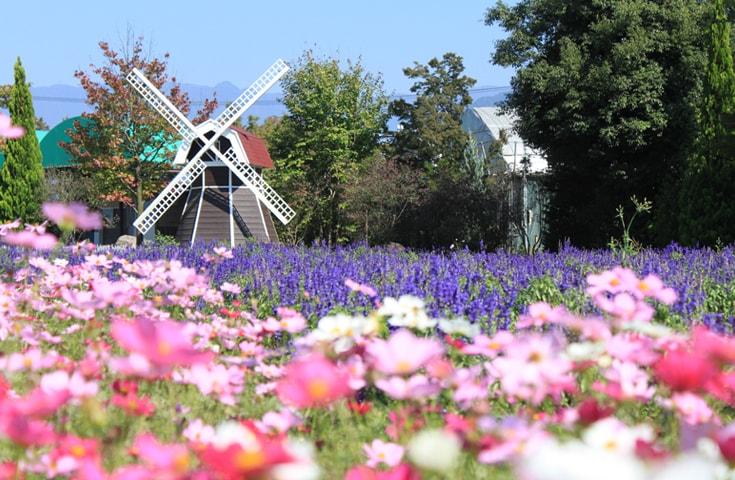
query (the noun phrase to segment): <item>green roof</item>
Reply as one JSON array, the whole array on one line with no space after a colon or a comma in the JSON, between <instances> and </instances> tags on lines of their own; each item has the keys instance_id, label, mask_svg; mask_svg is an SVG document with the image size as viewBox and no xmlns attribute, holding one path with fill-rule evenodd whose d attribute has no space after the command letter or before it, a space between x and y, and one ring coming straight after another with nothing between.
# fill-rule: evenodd
<instances>
[{"instance_id":1,"label":"green roof","mask_svg":"<svg viewBox=\"0 0 735 480\"><path fill-rule=\"evenodd\" d=\"M74 122L79 121L82 126L88 125L91 120L80 116L76 116L63 121L48 131L35 130L36 135L40 145L42 156L43 168L61 168L74 166L73 160L67 151L59 145L63 142L69 142L69 138L66 132L74 128ZM166 144L164 149L170 152L174 152L179 148L180 140ZM0 152L0 166L2 166L4 159L4 155ZM150 153L151 146L147 148L146 154ZM164 161L165 157L161 156L159 161Z\"/></svg>"},{"instance_id":2,"label":"green roof","mask_svg":"<svg viewBox=\"0 0 735 480\"><path fill-rule=\"evenodd\" d=\"M43 130L36 130L35 133L39 143L48 135L49 131ZM0 151L0 165L1 167L4 163L5 158L2 151Z\"/></svg>"}]
</instances>

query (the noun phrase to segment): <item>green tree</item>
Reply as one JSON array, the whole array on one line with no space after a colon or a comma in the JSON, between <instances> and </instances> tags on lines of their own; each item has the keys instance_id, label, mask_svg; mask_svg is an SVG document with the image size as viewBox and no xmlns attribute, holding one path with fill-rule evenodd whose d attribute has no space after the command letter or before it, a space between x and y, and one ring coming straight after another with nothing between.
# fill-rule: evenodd
<instances>
[{"instance_id":1,"label":"green tree","mask_svg":"<svg viewBox=\"0 0 735 480\"><path fill-rule=\"evenodd\" d=\"M618 0L570 3L553 0L521 0L512 6L499 2L486 12L487 25L500 24L510 35L498 42L492 56L492 63L516 69L506 107L517 114L517 131L528 143L546 153L549 165L546 187L548 198L546 245L554 245L567 238L577 245L589 247L604 246L615 233L615 209L633 195L653 200L654 207L663 209L656 222L656 231L647 236L637 231L635 237L650 241L656 232L663 237L672 234L676 208L676 180L680 177L696 136L696 104L701 95L702 75L706 62L703 29L706 7L696 0Z\"/></svg>"},{"instance_id":2,"label":"green tree","mask_svg":"<svg viewBox=\"0 0 735 480\"><path fill-rule=\"evenodd\" d=\"M468 90L477 82L464 74L463 58L458 55L450 52L444 54L441 59L433 58L425 65L418 64L404 69L404 74L415 81L410 90L417 96L412 104L401 98L391 103L390 112L398 118L401 128L395 135L394 143L396 152L401 159L423 166L429 171L446 164L455 169L462 160L468 145L469 135L462 129L461 116L472 100Z\"/></svg>"},{"instance_id":3,"label":"green tree","mask_svg":"<svg viewBox=\"0 0 735 480\"><path fill-rule=\"evenodd\" d=\"M344 196L345 187L355 178L360 166L370 157L377 147L380 135L385 131L387 118L387 101L381 78L367 72L359 61L342 67L337 59L318 59L308 50L283 80L284 103L288 110L280 122L275 122L266 129L268 143L277 168L268 173L268 179L299 214L282 232L281 237L291 241L310 241L321 239L333 244L348 240L355 227L347 215L347 206Z\"/></svg>"},{"instance_id":4,"label":"green tree","mask_svg":"<svg viewBox=\"0 0 735 480\"><path fill-rule=\"evenodd\" d=\"M40 222L41 218L40 208L44 194L44 173L39 143L34 133L35 117L32 99L24 69L18 57L14 69L14 84L9 98L8 107L13 123L26 129L29 133L17 139L8 140L4 147L5 161L0 172L0 220L12 220L18 218L28 223Z\"/></svg>"},{"instance_id":5,"label":"green tree","mask_svg":"<svg viewBox=\"0 0 735 480\"><path fill-rule=\"evenodd\" d=\"M727 243L735 241L735 205L731 202L735 195L735 71L733 65L733 52L731 44L731 25L728 19L724 0L713 0L713 17L710 27L709 61L704 84L704 94L700 117L700 135L697 152L691 157L680 199L680 236L683 243L713 245L719 241Z\"/></svg>"}]
</instances>

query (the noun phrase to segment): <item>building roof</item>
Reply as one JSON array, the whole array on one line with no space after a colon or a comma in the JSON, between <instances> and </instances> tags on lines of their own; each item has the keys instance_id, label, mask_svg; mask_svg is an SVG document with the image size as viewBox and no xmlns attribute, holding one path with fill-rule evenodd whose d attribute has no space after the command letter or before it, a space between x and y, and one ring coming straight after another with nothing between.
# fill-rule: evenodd
<instances>
[{"instance_id":1,"label":"building roof","mask_svg":"<svg viewBox=\"0 0 735 480\"><path fill-rule=\"evenodd\" d=\"M35 134L39 142L39 144L48 133L48 131L44 130L35 130ZM5 157L1 150L0 152L0 165L1 167L4 163Z\"/></svg>"},{"instance_id":2,"label":"building roof","mask_svg":"<svg viewBox=\"0 0 735 480\"><path fill-rule=\"evenodd\" d=\"M257 136L240 127L232 126L231 129L237 133L242 144L250 164L256 167L265 168L274 168L274 163L268 151L264 140Z\"/></svg>"},{"instance_id":3,"label":"building roof","mask_svg":"<svg viewBox=\"0 0 735 480\"><path fill-rule=\"evenodd\" d=\"M513 115L502 113L500 107L490 106L492 107L469 107L462 116L462 123L465 130L473 136L480 151L485 154L493 143L497 142L500 137L501 130L505 132L507 141L502 148L502 155L505 165L500 166L511 171L522 170L522 160L527 157L530 162L528 171L535 174L547 170L547 163L545 157L538 151L526 145L524 141L515 131L513 124L515 119Z\"/></svg>"}]
</instances>

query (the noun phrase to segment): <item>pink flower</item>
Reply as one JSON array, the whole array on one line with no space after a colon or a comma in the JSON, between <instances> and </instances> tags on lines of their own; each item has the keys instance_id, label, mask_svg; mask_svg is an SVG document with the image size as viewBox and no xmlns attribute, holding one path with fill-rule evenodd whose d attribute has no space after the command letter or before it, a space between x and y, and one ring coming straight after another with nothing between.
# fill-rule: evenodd
<instances>
[{"instance_id":1,"label":"pink flower","mask_svg":"<svg viewBox=\"0 0 735 480\"><path fill-rule=\"evenodd\" d=\"M674 393L671 398L671 403L684 421L690 425L696 425L709 423L713 419L714 413L703 398L690 392Z\"/></svg>"},{"instance_id":2,"label":"pink flower","mask_svg":"<svg viewBox=\"0 0 735 480\"><path fill-rule=\"evenodd\" d=\"M230 293L234 295L239 295L242 291L241 287L235 284L228 282L223 282L220 287L220 289L224 292Z\"/></svg>"},{"instance_id":3,"label":"pink flower","mask_svg":"<svg viewBox=\"0 0 735 480\"><path fill-rule=\"evenodd\" d=\"M465 345L461 349L462 353L469 355L482 355L491 358L495 358L508 345L513 342L514 336L510 332L504 331L500 331L492 337L489 337L483 334L478 335L473 338L473 343Z\"/></svg>"},{"instance_id":4,"label":"pink flower","mask_svg":"<svg viewBox=\"0 0 735 480\"><path fill-rule=\"evenodd\" d=\"M442 386L431 382L425 375L420 374L409 377L408 379L398 376L393 376L386 379L379 379L375 381L375 386L383 391L391 397L398 400L412 399L415 400L436 395L440 392Z\"/></svg>"},{"instance_id":5,"label":"pink flower","mask_svg":"<svg viewBox=\"0 0 735 480\"><path fill-rule=\"evenodd\" d=\"M292 309L284 307L277 308L277 313L280 318L280 328L290 333L297 333L305 329L307 324L305 317L298 312Z\"/></svg>"},{"instance_id":6,"label":"pink flower","mask_svg":"<svg viewBox=\"0 0 735 480\"><path fill-rule=\"evenodd\" d=\"M345 480L421 480L421 475L408 464L402 463L387 471L380 471L372 469L366 466L358 466L351 469L346 473Z\"/></svg>"},{"instance_id":7,"label":"pink flower","mask_svg":"<svg viewBox=\"0 0 735 480\"><path fill-rule=\"evenodd\" d=\"M404 448L400 445L393 443L383 441L379 439L375 439L369 444L364 444L363 449L368 458L366 465L372 468L376 467L380 464L384 464L389 467L396 467L401 461L405 452Z\"/></svg>"},{"instance_id":8,"label":"pink flower","mask_svg":"<svg viewBox=\"0 0 735 480\"><path fill-rule=\"evenodd\" d=\"M25 130L23 127L12 125L12 121L10 117L0 112L0 138L16 139L21 137L25 134Z\"/></svg>"},{"instance_id":9,"label":"pink flower","mask_svg":"<svg viewBox=\"0 0 735 480\"><path fill-rule=\"evenodd\" d=\"M413 373L435 357L440 356L443 352L442 346L433 339L423 339L415 336L409 330L401 329L390 336L388 340L376 339L367 345L366 349L372 360L375 368L382 373L394 375L404 375Z\"/></svg>"},{"instance_id":10,"label":"pink flower","mask_svg":"<svg viewBox=\"0 0 735 480\"><path fill-rule=\"evenodd\" d=\"M649 297L654 298L662 303L669 305L673 304L677 298L676 292L670 288L665 288L662 281L656 275L650 274L637 283L636 288L633 292L638 298Z\"/></svg>"},{"instance_id":11,"label":"pink flower","mask_svg":"<svg viewBox=\"0 0 735 480\"><path fill-rule=\"evenodd\" d=\"M54 235L45 233L38 233L34 231L26 230L25 231L15 232L9 232L0 238L5 243L11 245L40 250L52 250L57 244L58 240Z\"/></svg>"},{"instance_id":12,"label":"pink flower","mask_svg":"<svg viewBox=\"0 0 735 480\"><path fill-rule=\"evenodd\" d=\"M638 278L632 270L620 267L616 267L611 270L602 272L599 274L588 274L587 281L589 286L586 290L589 295L594 297L602 293L616 294L625 291L629 291L636 286L638 282Z\"/></svg>"},{"instance_id":13,"label":"pink flower","mask_svg":"<svg viewBox=\"0 0 735 480\"><path fill-rule=\"evenodd\" d=\"M604 311L610 314L620 321L625 322L637 321L640 322L648 322L652 319L655 312L653 308L644 301L634 298L631 294L624 292L615 295L612 300L603 295L594 296L595 303Z\"/></svg>"},{"instance_id":14,"label":"pink flower","mask_svg":"<svg viewBox=\"0 0 735 480\"><path fill-rule=\"evenodd\" d=\"M280 400L286 404L299 408L304 408L316 406L325 406L341 398L349 396L352 392L349 386L349 373L338 367L320 354L313 354L294 360L286 366L284 376L277 384L276 391Z\"/></svg>"},{"instance_id":15,"label":"pink flower","mask_svg":"<svg viewBox=\"0 0 735 480\"><path fill-rule=\"evenodd\" d=\"M345 279L344 283L350 290L361 293L369 297L376 297L377 293L375 289L367 285L356 282L350 279Z\"/></svg>"},{"instance_id":16,"label":"pink flower","mask_svg":"<svg viewBox=\"0 0 735 480\"><path fill-rule=\"evenodd\" d=\"M165 473L174 474L182 474L188 471L191 464L191 458L188 450L184 445L174 444L169 445L160 443L151 433L146 433L138 436L135 440L132 448L134 453L139 457L150 467L159 470L158 477Z\"/></svg>"},{"instance_id":17,"label":"pink flower","mask_svg":"<svg viewBox=\"0 0 735 480\"><path fill-rule=\"evenodd\" d=\"M182 432L182 436L194 444L205 444L209 443L213 440L215 433L214 428L210 425L205 424L202 420L197 418L186 427Z\"/></svg>"},{"instance_id":18,"label":"pink flower","mask_svg":"<svg viewBox=\"0 0 735 480\"><path fill-rule=\"evenodd\" d=\"M544 302L537 302L529 305L527 313L521 316L516 324L517 328L539 327L551 323L559 323L567 314L566 309L560 306L554 307Z\"/></svg>"},{"instance_id":19,"label":"pink flower","mask_svg":"<svg viewBox=\"0 0 735 480\"><path fill-rule=\"evenodd\" d=\"M174 321L164 320L155 322L145 317L138 317L134 323L123 320L115 320L111 327L111 335L124 349L141 355L156 366L165 368L180 365L190 365L198 363L205 363L211 360L213 354L209 352L202 352L195 349L192 345L190 336L185 333L182 325Z\"/></svg>"},{"instance_id":20,"label":"pink flower","mask_svg":"<svg viewBox=\"0 0 735 480\"><path fill-rule=\"evenodd\" d=\"M58 202L48 202L43 204L42 209L44 215L51 221L57 224L63 230L72 230L76 229L85 231L92 230L98 230L102 228L102 217L100 213L91 211L83 204L79 203L66 204Z\"/></svg>"}]
</instances>

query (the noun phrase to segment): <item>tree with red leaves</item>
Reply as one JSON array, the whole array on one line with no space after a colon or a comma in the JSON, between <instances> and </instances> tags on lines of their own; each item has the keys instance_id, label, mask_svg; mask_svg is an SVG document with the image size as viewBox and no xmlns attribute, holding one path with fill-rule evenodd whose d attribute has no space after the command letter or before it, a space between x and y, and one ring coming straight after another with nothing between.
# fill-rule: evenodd
<instances>
[{"instance_id":1,"label":"tree with red leaves","mask_svg":"<svg viewBox=\"0 0 735 480\"><path fill-rule=\"evenodd\" d=\"M93 180L92 202L121 202L134 208L139 214L144 209L145 203L162 189L167 180L166 173L175 154L173 143L180 138L173 128L155 111L146 102L124 78L136 67L185 115L189 115L191 103L187 94L183 92L175 77L168 75L168 53L157 59L145 51L142 37L135 37L129 32L125 43L119 51L114 51L106 41L98 43L105 60L101 66L90 65L90 71L76 71L75 75L87 94L87 103L94 107L94 112L82 115L85 120L75 123L75 128L69 131L70 142L64 145L76 162L81 174ZM193 122L197 123L209 117L217 105L216 99L206 99Z\"/></svg>"}]
</instances>

